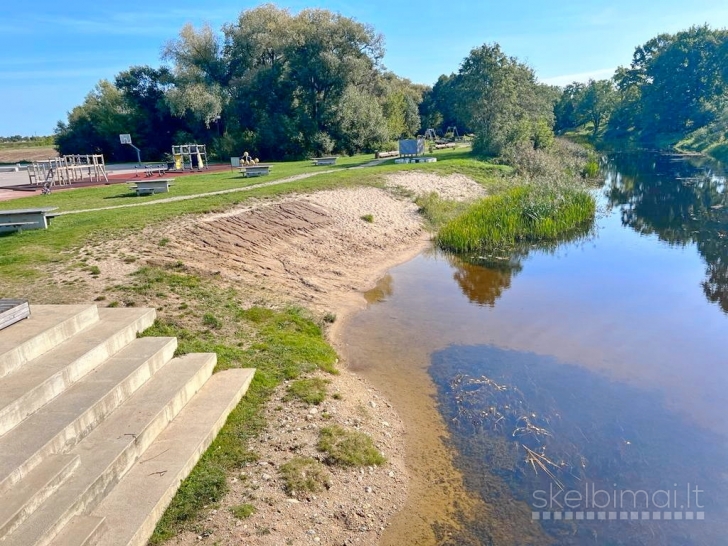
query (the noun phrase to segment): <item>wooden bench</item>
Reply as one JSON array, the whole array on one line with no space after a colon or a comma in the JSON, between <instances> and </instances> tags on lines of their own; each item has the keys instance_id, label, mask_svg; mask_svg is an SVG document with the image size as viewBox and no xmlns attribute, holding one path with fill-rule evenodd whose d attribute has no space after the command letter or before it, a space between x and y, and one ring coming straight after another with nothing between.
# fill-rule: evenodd
<instances>
[{"instance_id":1,"label":"wooden bench","mask_svg":"<svg viewBox=\"0 0 728 546\"><path fill-rule=\"evenodd\" d=\"M155 194L160 193L167 193L174 180L175 179L158 179L154 180L150 180L136 181L132 187L138 196Z\"/></svg>"},{"instance_id":2,"label":"wooden bench","mask_svg":"<svg viewBox=\"0 0 728 546\"><path fill-rule=\"evenodd\" d=\"M338 158L336 157L322 157L318 158L312 158L313 164L316 166L324 166L335 165Z\"/></svg>"},{"instance_id":3,"label":"wooden bench","mask_svg":"<svg viewBox=\"0 0 728 546\"><path fill-rule=\"evenodd\" d=\"M399 151L394 151L375 152L375 159L379 159L399 156Z\"/></svg>"},{"instance_id":4,"label":"wooden bench","mask_svg":"<svg viewBox=\"0 0 728 546\"><path fill-rule=\"evenodd\" d=\"M433 149L439 149L437 150L444 149L452 149L456 148L456 144L454 143L444 143L440 144L436 144Z\"/></svg>"},{"instance_id":5,"label":"wooden bench","mask_svg":"<svg viewBox=\"0 0 728 546\"><path fill-rule=\"evenodd\" d=\"M270 174L271 165L256 164L258 165L241 166L239 170L243 175L245 177L251 177L262 176Z\"/></svg>"},{"instance_id":6,"label":"wooden bench","mask_svg":"<svg viewBox=\"0 0 728 546\"><path fill-rule=\"evenodd\" d=\"M57 209L57 207L44 207L46 208L28 209L0 210L0 233L4 232L19 231L26 229L47 229L49 223L47 213Z\"/></svg>"}]
</instances>

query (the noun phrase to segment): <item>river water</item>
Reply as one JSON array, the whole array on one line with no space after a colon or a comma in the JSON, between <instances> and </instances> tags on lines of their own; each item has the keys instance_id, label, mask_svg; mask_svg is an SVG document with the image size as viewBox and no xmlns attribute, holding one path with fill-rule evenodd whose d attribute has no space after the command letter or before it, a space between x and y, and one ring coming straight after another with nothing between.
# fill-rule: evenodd
<instances>
[{"instance_id":1,"label":"river water","mask_svg":"<svg viewBox=\"0 0 728 546\"><path fill-rule=\"evenodd\" d=\"M613 156L605 167L606 182L598 193L599 213L592 233L552 248L527 248L511 256L490 257L476 265L432 250L392 270L368 296L370 306L350 320L343 335L352 365L395 399L422 393L447 428L447 442L467 489L490 508L480 517L464 516L461 522L471 543L516 544L725 545L728 532L728 192L720 166L692 158L650 154ZM416 411L404 409L404 419L421 428Z\"/></svg>"}]
</instances>

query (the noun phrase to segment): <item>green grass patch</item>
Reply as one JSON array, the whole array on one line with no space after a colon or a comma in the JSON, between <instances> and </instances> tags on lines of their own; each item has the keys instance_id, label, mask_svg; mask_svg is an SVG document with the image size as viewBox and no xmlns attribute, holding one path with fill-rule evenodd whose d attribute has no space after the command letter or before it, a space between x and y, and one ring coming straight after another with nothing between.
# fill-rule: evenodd
<instances>
[{"instance_id":1,"label":"green grass patch","mask_svg":"<svg viewBox=\"0 0 728 546\"><path fill-rule=\"evenodd\" d=\"M362 220L368 223L372 223L374 222L374 218L372 214L365 214L360 217Z\"/></svg>"},{"instance_id":2,"label":"green grass patch","mask_svg":"<svg viewBox=\"0 0 728 546\"><path fill-rule=\"evenodd\" d=\"M325 466L315 459L307 457L297 457L281 466L279 471L283 482L283 487L286 493L293 498L307 493L317 493L331 487L331 477Z\"/></svg>"},{"instance_id":3,"label":"green grass patch","mask_svg":"<svg viewBox=\"0 0 728 546\"><path fill-rule=\"evenodd\" d=\"M556 240L582 228L592 222L595 214L596 204L592 195L587 190L554 186L526 186L514 188L502 194L484 199L472 205L466 212L444 225L438 234L437 241L441 248L458 253L489 252L511 247L519 243L532 243Z\"/></svg>"},{"instance_id":4,"label":"green grass patch","mask_svg":"<svg viewBox=\"0 0 728 546\"><path fill-rule=\"evenodd\" d=\"M310 378L306 379L301 379L294 381L288 386L286 400L299 400L311 405L318 405L326 398L327 392L327 387L330 382L321 378Z\"/></svg>"},{"instance_id":5,"label":"green grass patch","mask_svg":"<svg viewBox=\"0 0 728 546\"><path fill-rule=\"evenodd\" d=\"M216 371L232 368L256 368L256 374L245 396L228 418L227 423L181 487L159 523L150 544L162 544L183 529L194 528L205 508L216 505L227 491L227 475L258 458L249 448L247 443L264 429L265 423L261 409L281 382L318 370L336 372L337 355L324 339L321 328L310 315L300 308L273 310L260 307L243 307L235 289L218 286L213 277L203 277L190 271L182 264L172 264L167 267L142 267L132 276L129 283L112 289L122 300L139 299L144 303L162 291L182 301L183 305L174 304L143 336L178 337L177 355L200 352L215 352L218 357ZM219 327L211 328L212 319L198 319L208 315L214 318Z\"/></svg>"},{"instance_id":6,"label":"green grass patch","mask_svg":"<svg viewBox=\"0 0 728 546\"><path fill-rule=\"evenodd\" d=\"M370 437L362 432L347 430L340 426L334 426L322 428L319 434L318 449L326 454L328 463L346 467L375 466L383 464L387 459L378 451Z\"/></svg>"},{"instance_id":7,"label":"green grass patch","mask_svg":"<svg viewBox=\"0 0 728 546\"><path fill-rule=\"evenodd\" d=\"M431 229L437 229L464 212L468 207L467 203L460 201L455 201L442 199L437 193L432 193L418 197L415 201L419 208L419 213L424 217Z\"/></svg>"},{"instance_id":8,"label":"green grass patch","mask_svg":"<svg viewBox=\"0 0 728 546\"><path fill-rule=\"evenodd\" d=\"M203 324L209 328L218 329L222 327L222 323L214 314L210 313L205 313L202 320Z\"/></svg>"},{"instance_id":9,"label":"green grass patch","mask_svg":"<svg viewBox=\"0 0 728 546\"><path fill-rule=\"evenodd\" d=\"M242 520L247 518L251 516L256 512L256 508L251 504L244 503L246 504L237 505L230 508L231 513L238 519Z\"/></svg>"}]
</instances>

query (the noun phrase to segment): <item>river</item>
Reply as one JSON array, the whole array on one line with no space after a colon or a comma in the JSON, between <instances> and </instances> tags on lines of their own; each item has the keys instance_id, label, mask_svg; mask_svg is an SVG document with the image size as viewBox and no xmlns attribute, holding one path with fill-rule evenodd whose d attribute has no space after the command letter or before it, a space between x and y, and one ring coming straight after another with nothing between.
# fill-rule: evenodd
<instances>
[{"instance_id":1,"label":"river","mask_svg":"<svg viewBox=\"0 0 728 546\"><path fill-rule=\"evenodd\" d=\"M719 545L728 537L728 285L728 193L721 166L700 159L656 154L623 154L612 157L604 167L606 182L597 192L599 213L592 232L552 248L527 248L511 256L491 257L475 265L433 249L390 271L368 295L369 307L349 320L342 335L350 365L389 395L412 430L407 445L413 468L428 466L428 437L433 446L443 437L454 468L441 468L442 477L420 471L419 503L456 502L450 511L458 524L444 533L433 509L429 541L445 544L528 544ZM457 476L476 503L467 511L450 490L447 473ZM400 539L409 532L407 512L395 523ZM410 517L429 518L413 505ZM437 501L441 488L450 491Z\"/></svg>"}]
</instances>

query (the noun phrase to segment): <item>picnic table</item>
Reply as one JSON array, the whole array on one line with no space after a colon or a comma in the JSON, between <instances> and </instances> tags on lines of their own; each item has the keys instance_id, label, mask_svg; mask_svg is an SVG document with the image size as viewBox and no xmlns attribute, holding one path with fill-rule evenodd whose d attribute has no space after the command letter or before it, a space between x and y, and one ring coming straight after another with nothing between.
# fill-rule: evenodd
<instances>
[{"instance_id":1,"label":"picnic table","mask_svg":"<svg viewBox=\"0 0 728 546\"><path fill-rule=\"evenodd\" d=\"M261 176L270 174L270 170L272 167L272 165L262 164L257 164L255 165L249 165L247 166L243 165L239 168L239 172L243 174L244 177L248 177Z\"/></svg>"},{"instance_id":2,"label":"picnic table","mask_svg":"<svg viewBox=\"0 0 728 546\"><path fill-rule=\"evenodd\" d=\"M167 193L175 179L171 178L161 178L157 179L135 181L131 189L135 189L138 196L155 194L160 193Z\"/></svg>"},{"instance_id":3,"label":"picnic table","mask_svg":"<svg viewBox=\"0 0 728 546\"><path fill-rule=\"evenodd\" d=\"M330 157L326 157L312 158L312 160L315 166L317 166L335 165L335 164L338 158L334 156Z\"/></svg>"},{"instance_id":4,"label":"picnic table","mask_svg":"<svg viewBox=\"0 0 728 546\"><path fill-rule=\"evenodd\" d=\"M51 218L56 217L47 213L58 209L56 207L44 207L42 208L26 209L4 210L0 211L0 232L21 231L24 229L47 229Z\"/></svg>"}]
</instances>

